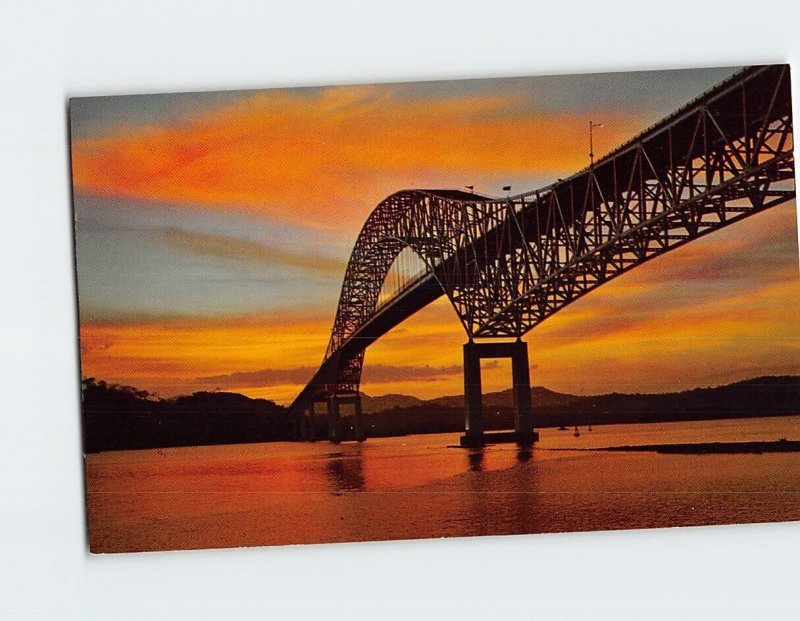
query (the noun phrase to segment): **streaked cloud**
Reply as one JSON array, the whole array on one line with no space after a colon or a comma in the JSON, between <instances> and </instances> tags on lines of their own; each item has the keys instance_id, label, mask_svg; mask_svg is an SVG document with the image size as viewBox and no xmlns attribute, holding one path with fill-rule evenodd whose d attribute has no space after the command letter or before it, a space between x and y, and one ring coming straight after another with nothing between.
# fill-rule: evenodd
<instances>
[{"instance_id":1,"label":"streaked cloud","mask_svg":"<svg viewBox=\"0 0 800 621\"><path fill-rule=\"evenodd\" d=\"M184 205L78 195L75 200L76 249L81 317L89 321L137 316L222 317L271 311L281 308L293 313L299 306L328 309L335 305L351 243L317 227L282 222L240 214L221 214Z\"/></svg>"},{"instance_id":2,"label":"streaked cloud","mask_svg":"<svg viewBox=\"0 0 800 621\"><path fill-rule=\"evenodd\" d=\"M74 98L70 100L70 131L73 136L82 139L102 136L112 132L123 133L133 133L144 127L161 126L169 124L181 124L188 118L220 108L250 95L250 91L218 91L212 92L151 94L122 96L106 96Z\"/></svg>"},{"instance_id":3,"label":"streaked cloud","mask_svg":"<svg viewBox=\"0 0 800 621\"><path fill-rule=\"evenodd\" d=\"M520 92L452 96L410 100L398 96L394 87L364 86L322 88L314 98L283 91L257 92L248 97L176 124L142 126L136 133L127 128L99 137L72 140L73 183L79 193L189 203L208 208L256 213L301 222L325 221L334 228L358 225L380 199L401 187L412 186L462 184L498 172L503 178L546 174L551 177L586 165L585 127L589 117L579 113L529 110ZM610 147L642 128L644 115L607 108L604 113L607 130L597 137L597 151Z\"/></svg>"},{"instance_id":4,"label":"streaked cloud","mask_svg":"<svg viewBox=\"0 0 800 621\"><path fill-rule=\"evenodd\" d=\"M289 384L304 385L317 370L317 365L290 369L268 369L194 378L194 385L201 387L213 387L222 389L266 387ZM400 381L426 381L461 375L462 365L453 365L445 367L389 365L385 364L373 364L365 369L364 381L382 383ZM490 363L486 368L494 368L498 365Z\"/></svg>"},{"instance_id":5,"label":"streaked cloud","mask_svg":"<svg viewBox=\"0 0 800 621\"><path fill-rule=\"evenodd\" d=\"M290 359L299 366L313 366L318 363L327 344L332 317L315 315L313 311L299 312L288 314L283 312L211 318L173 317L160 318L136 316L126 319L82 321L81 332L82 373L111 381L139 386L166 396L190 392L193 380L201 376L253 371L269 366L280 368Z\"/></svg>"},{"instance_id":6,"label":"streaked cloud","mask_svg":"<svg viewBox=\"0 0 800 621\"><path fill-rule=\"evenodd\" d=\"M177 230L165 232L165 241L178 248L200 254L251 262L261 262L281 267L293 267L325 276L343 277L346 263L317 253L295 252L287 249L221 235L201 234Z\"/></svg>"}]
</instances>

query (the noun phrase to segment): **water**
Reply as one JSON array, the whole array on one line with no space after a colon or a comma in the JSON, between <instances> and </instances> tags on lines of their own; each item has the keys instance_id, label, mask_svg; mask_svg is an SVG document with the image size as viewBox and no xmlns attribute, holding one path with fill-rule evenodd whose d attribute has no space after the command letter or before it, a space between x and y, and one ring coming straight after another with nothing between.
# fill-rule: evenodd
<instances>
[{"instance_id":1,"label":"water","mask_svg":"<svg viewBox=\"0 0 800 621\"><path fill-rule=\"evenodd\" d=\"M365 444L282 443L122 451L88 455L86 465L91 549L96 552L155 550L551 532L800 520L800 453L769 453L761 455L663 455L650 452L548 451L552 448L576 449L633 444L800 439L800 416L640 425L610 425L582 431L576 438L571 430L541 429L541 440L531 452L513 445L497 445L478 450L456 449L459 433L369 439Z\"/></svg>"}]
</instances>

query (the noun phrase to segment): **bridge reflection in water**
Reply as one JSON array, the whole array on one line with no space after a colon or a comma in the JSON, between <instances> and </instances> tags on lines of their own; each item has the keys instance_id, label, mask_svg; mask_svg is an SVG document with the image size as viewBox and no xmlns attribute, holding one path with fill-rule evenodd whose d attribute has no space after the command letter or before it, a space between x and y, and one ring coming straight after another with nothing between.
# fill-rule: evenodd
<instances>
[{"instance_id":1,"label":"bridge reflection in water","mask_svg":"<svg viewBox=\"0 0 800 621\"><path fill-rule=\"evenodd\" d=\"M362 491L365 489L365 477L363 467L363 460L360 450L350 454L341 453L328 455L328 460L325 465L325 474L331 488L335 493L340 493Z\"/></svg>"},{"instance_id":2,"label":"bridge reflection in water","mask_svg":"<svg viewBox=\"0 0 800 621\"><path fill-rule=\"evenodd\" d=\"M328 440L341 442L340 405L350 404L354 410L356 440L365 439L359 392L365 349L385 333L440 296L448 296L469 339L464 347L465 423L464 446L481 446L486 440L482 424L480 358L511 358L512 364L515 424L513 438L522 442L534 441L527 345L520 338L546 318L600 285L661 254L795 197L789 67L785 65L747 67L575 175L540 190L498 199L454 190L405 190L389 196L371 213L358 236L347 267L330 341L322 365L291 405L297 439L313 439L315 403L325 404Z\"/></svg>"}]
</instances>

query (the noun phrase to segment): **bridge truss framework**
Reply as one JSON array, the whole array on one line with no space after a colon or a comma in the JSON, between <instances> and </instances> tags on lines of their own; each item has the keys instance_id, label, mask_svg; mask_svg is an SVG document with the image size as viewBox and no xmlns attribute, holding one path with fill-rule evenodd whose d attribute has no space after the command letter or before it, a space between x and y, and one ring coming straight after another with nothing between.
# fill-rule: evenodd
<instances>
[{"instance_id":1,"label":"bridge truss framework","mask_svg":"<svg viewBox=\"0 0 800 621\"><path fill-rule=\"evenodd\" d=\"M338 399L357 400L366 347L389 329L440 295L447 295L470 341L501 338L518 340L546 318L602 284L655 257L737 221L794 198L793 129L788 65L749 66L579 173L540 190L498 200L457 191L407 190L389 196L372 212L360 232L348 263L329 345L321 368L291 407L298 413L320 399L329 403L329 428L335 429ZM399 253L409 246L426 264L427 272L389 304L378 308L379 295L386 275ZM467 436L480 440L480 390L476 394L465 377ZM475 367L472 355L465 346L465 370ZM531 416L517 407L516 420L530 421Z\"/></svg>"}]
</instances>

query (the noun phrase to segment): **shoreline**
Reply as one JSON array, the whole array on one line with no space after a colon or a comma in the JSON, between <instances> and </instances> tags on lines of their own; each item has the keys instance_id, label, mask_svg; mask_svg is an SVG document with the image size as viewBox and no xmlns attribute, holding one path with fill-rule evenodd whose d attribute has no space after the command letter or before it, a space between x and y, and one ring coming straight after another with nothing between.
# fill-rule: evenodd
<instances>
[{"instance_id":1,"label":"shoreline","mask_svg":"<svg viewBox=\"0 0 800 621\"><path fill-rule=\"evenodd\" d=\"M703 443L686 443L639 445L628 445L593 448L545 448L540 450L557 451L601 451L624 452L654 452L664 454L754 454L781 452L800 452L800 441L782 438L774 441L717 442Z\"/></svg>"}]
</instances>

